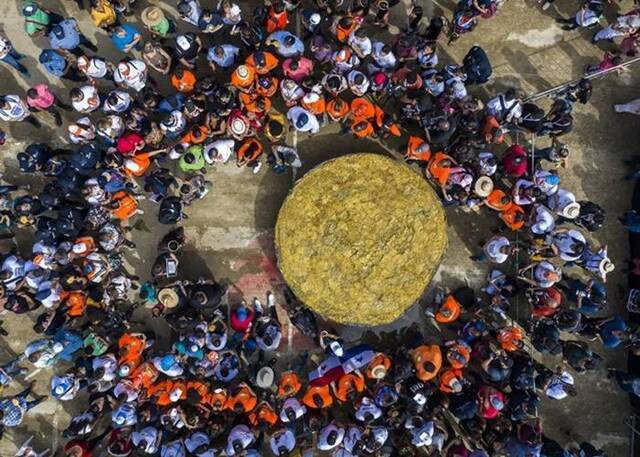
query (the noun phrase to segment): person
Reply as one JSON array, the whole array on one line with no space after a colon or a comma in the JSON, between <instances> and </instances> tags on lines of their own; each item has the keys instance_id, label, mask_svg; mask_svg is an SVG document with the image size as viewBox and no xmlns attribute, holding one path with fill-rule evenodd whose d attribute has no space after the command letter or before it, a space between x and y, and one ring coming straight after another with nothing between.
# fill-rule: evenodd
<instances>
[{"instance_id":1,"label":"person","mask_svg":"<svg viewBox=\"0 0 640 457\"><path fill-rule=\"evenodd\" d=\"M18 95L5 95L0 98L0 120L7 122L18 122L25 121L37 128L42 124L32 115L27 106Z\"/></svg>"},{"instance_id":2,"label":"person","mask_svg":"<svg viewBox=\"0 0 640 457\"><path fill-rule=\"evenodd\" d=\"M174 24L168 19L160 8L153 6L151 6L144 9L141 14L141 19L146 28L147 28L154 38L166 38L175 28Z\"/></svg>"},{"instance_id":3,"label":"person","mask_svg":"<svg viewBox=\"0 0 640 457\"><path fill-rule=\"evenodd\" d=\"M27 104L32 111L46 111L53 115L56 125L61 126L62 124L62 117L56 107L62 108L66 111L70 111L71 107L65 104L59 100L46 84L38 84L31 88L27 92Z\"/></svg>"},{"instance_id":4,"label":"person","mask_svg":"<svg viewBox=\"0 0 640 457\"><path fill-rule=\"evenodd\" d=\"M120 51L126 53L130 53L133 49L140 50L142 46L143 37L142 36L135 27L129 24L124 24L120 26L114 27L111 33L111 39L115 47Z\"/></svg>"},{"instance_id":5,"label":"person","mask_svg":"<svg viewBox=\"0 0 640 457\"><path fill-rule=\"evenodd\" d=\"M9 397L0 398L0 437L4 434L5 428L11 427L15 427L21 424L27 412L35 407L48 397L44 396L34 396L32 392L35 383L31 383L28 387L16 395ZM29 400L29 397L33 397L33 400Z\"/></svg>"},{"instance_id":6,"label":"person","mask_svg":"<svg viewBox=\"0 0 640 457\"><path fill-rule=\"evenodd\" d=\"M19 62L24 56L15 50L10 40L4 36L0 34L0 61L1 61L9 65L18 71L25 76L30 77L28 70Z\"/></svg>"},{"instance_id":7,"label":"person","mask_svg":"<svg viewBox=\"0 0 640 457\"><path fill-rule=\"evenodd\" d=\"M79 31L77 23L75 19L66 19L54 25L49 33L49 43L52 49L61 51L62 52L69 52L78 56L82 55L82 51L78 46L82 46L87 48L94 52L97 52L98 48Z\"/></svg>"}]
</instances>

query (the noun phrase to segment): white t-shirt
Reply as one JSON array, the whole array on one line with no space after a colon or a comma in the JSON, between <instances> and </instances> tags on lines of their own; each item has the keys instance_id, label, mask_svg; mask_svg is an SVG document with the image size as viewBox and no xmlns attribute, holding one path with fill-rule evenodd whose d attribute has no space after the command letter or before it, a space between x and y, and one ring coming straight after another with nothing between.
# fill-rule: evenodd
<instances>
[{"instance_id":1,"label":"white t-shirt","mask_svg":"<svg viewBox=\"0 0 640 457\"><path fill-rule=\"evenodd\" d=\"M145 63L140 60L135 59L126 63L129 70L128 74L126 75L121 72L119 66L116 69L114 73L114 81L118 84L123 84L139 92L146 86L147 70Z\"/></svg>"},{"instance_id":2,"label":"white t-shirt","mask_svg":"<svg viewBox=\"0 0 640 457\"><path fill-rule=\"evenodd\" d=\"M508 254L501 252L501 248L510 246L510 241L506 237L502 236L498 236L491 239L486 243L484 247L484 251L491 261L495 263L500 264L504 263L508 258Z\"/></svg>"},{"instance_id":3,"label":"white t-shirt","mask_svg":"<svg viewBox=\"0 0 640 457\"><path fill-rule=\"evenodd\" d=\"M548 233L555 229L555 217L553 213L545 207L541 205L535 205L532 214L533 216L532 220L531 231L535 234L540 235Z\"/></svg>"},{"instance_id":4,"label":"white t-shirt","mask_svg":"<svg viewBox=\"0 0 640 457\"><path fill-rule=\"evenodd\" d=\"M103 78L107 75L108 67L105 61L101 59L95 57L90 59L87 67L84 73L89 77L94 79L98 79Z\"/></svg>"},{"instance_id":5,"label":"white t-shirt","mask_svg":"<svg viewBox=\"0 0 640 457\"><path fill-rule=\"evenodd\" d=\"M344 438L345 434L345 428L336 426L333 422L322 429L319 434L317 446L319 450L328 451L337 447L341 444ZM332 445L328 441L328 437L332 432L336 432L337 436L335 441Z\"/></svg>"},{"instance_id":6,"label":"white t-shirt","mask_svg":"<svg viewBox=\"0 0 640 457\"><path fill-rule=\"evenodd\" d=\"M27 107L18 95L4 95L4 100L8 103L9 107L6 109L0 109L0 119L7 122L16 121L20 121L24 119L29 116L29 112Z\"/></svg>"},{"instance_id":7,"label":"white t-shirt","mask_svg":"<svg viewBox=\"0 0 640 457\"><path fill-rule=\"evenodd\" d=\"M565 399L568 395L565 389L566 385L574 385L574 379L570 373L564 371L558 376L553 376L551 381L548 385L545 390L545 394L550 398L558 400Z\"/></svg>"},{"instance_id":8,"label":"white t-shirt","mask_svg":"<svg viewBox=\"0 0 640 457\"><path fill-rule=\"evenodd\" d=\"M362 57L370 55L372 51L372 44L371 40L367 37L361 39L355 36L355 32L352 32L348 39L348 44Z\"/></svg>"},{"instance_id":9,"label":"white t-shirt","mask_svg":"<svg viewBox=\"0 0 640 457\"><path fill-rule=\"evenodd\" d=\"M221 163L226 163L233 154L234 156L235 140L231 139L221 139L204 144L203 148L203 152L205 160L208 164Z\"/></svg>"},{"instance_id":10,"label":"white t-shirt","mask_svg":"<svg viewBox=\"0 0 640 457\"><path fill-rule=\"evenodd\" d=\"M73 108L77 111L81 113L88 113L94 111L100 107L100 100L97 89L91 85L87 85L80 87L81 93L82 91L83 96L81 100L72 102ZM96 100L97 100L97 104L94 104Z\"/></svg>"},{"instance_id":11,"label":"white t-shirt","mask_svg":"<svg viewBox=\"0 0 640 457\"><path fill-rule=\"evenodd\" d=\"M295 436L291 430L286 429L271 436L270 441L270 446L272 451L275 456L279 455L279 450L282 446L290 452L295 448L296 442Z\"/></svg>"}]
</instances>

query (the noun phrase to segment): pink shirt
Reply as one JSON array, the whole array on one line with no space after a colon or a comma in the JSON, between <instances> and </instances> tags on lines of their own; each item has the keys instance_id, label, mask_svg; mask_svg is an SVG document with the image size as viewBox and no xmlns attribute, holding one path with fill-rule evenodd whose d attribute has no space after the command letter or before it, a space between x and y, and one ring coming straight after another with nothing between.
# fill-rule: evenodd
<instances>
[{"instance_id":1,"label":"pink shirt","mask_svg":"<svg viewBox=\"0 0 640 457\"><path fill-rule=\"evenodd\" d=\"M43 84L39 84L34 87L37 93L37 97L33 98L27 97L27 103L29 107L40 109L46 109L50 107L54 104L55 100L55 96L49 89L47 85Z\"/></svg>"},{"instance_id":2,"label":"pink shirt","mask_svg":"<svg viewBox=\"0 0 640 457\"><path fill-rule=\"evenodd\" d=\"M313 63L311 60L304 57L300 57L298 61L298 66L295 71L291 69L290 66L292 59L288 59L283 62L283 71L286 77L295 81L299 83L308 77L313 71Z\"/></svg>"}]
</instances>

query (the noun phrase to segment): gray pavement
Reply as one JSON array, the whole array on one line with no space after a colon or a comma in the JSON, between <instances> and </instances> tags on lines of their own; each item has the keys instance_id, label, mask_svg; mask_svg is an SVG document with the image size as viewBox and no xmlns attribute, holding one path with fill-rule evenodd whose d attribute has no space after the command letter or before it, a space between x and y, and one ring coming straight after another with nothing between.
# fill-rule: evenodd
<instances>
[{"instance_id":1,"label":"gray pavement","mask_svg":"<svg viewBox=\"0 0 640 457\"><path fill-rule=\"evenodd\" d=\"M215 184L211 193L188 211L190 217L185 224L190 244L187 249L187 273L195 276L209 273L233 283L233 300L243 297L263 296L268 289L279 290L281 280L274 263L271 236L278 210L292 183L289 176L277 176L264 169L257 175L229 164L209 171L208 176ZM606 209L609 220L595 238L609 246L609 252L617 267L608 282L612 311L623 311L627 249L626 235L616 218L629 207L632 185L622 179L626 172L622 161L633 156L640 137L637 118L614 113L612 105L640 97L639 70L622 77L611 76L595 84L594 96L590 104L576 107L574 131L565 138L572 151L569 167L560 172L564 184L579 197L596 201ZM601 48L590 45L588 33L560 31L553 18L573 13L576 1L558 0L550 10L542 12L532 0L510 0L495 18L482 21L475 31L440 51L441 58L459 62L473 44L478 43L487 50L494 66L494 76L484 90L491 94L513 84L532 93L580 76L586 64L598 62L606 45ZM623 423L630 410L626 396L599 373L577 377L578 397L560 402L544 401L541 410L546 432L560 441L588 439L603 447L614 457L628 455L628 430ZM496 222L483 212L480 216L448 208L449 246L440 269L432 284L453 287L465 283L479 287L486 270L468 259ZM0 1L1 27L21 53L29 55L25 62L33 76L28 81L5 66L0 66L0 93L23 93L31 84L47 80L64 94L66 89L62 81L49 79L35 64L42 38L34 42L22 32L23 21L18 12L19 0ZM7 432L0 444L0 456L12 456L16 447L32 434L39 446L56 448L61 441L57 432L67 426L69 415L83 406L81 399L70 404L47 401L31 413L21 428ZM336 126L329 126L313 139L299 138L298 144L306 170L329 158L353 152L368 151L400 155L399 145L358 142L338 134ZM65 142L61 132L43 115L44 128L34 129L30 126L2 125L12 139L0 151L4 172L24 183L25 178L16 174L15 153L31 141ZM128 259L138 275L147 277L157 241L167 231L155 222L156 208L146 207L145 223L151 231L135 231L138 253ZM101 55L113 61L120 57L105 35L94 28L85 12L78 12L73 1L46 0L46 6L65 15L77 17L84 33L99 45ZM26 343L34 338L31 316L6 316L12 336L0 340L0 362L20 352ZM425 323L420 306L416 306L393 325L366 333L359 329L341 329L350 340L374 337L416 322ZM449 16L455 4L450 0L439 0L425 5L426 9ZM624 367L624 352L597 350L606 355L607 366ZM32 374L38 393L45 392L51 370L43 370ZM404 3L393 10L393 24L402 24ZM155 2L170 14L175 15L171 2ZM296 351L295 337L290 334L287 350ZM155 322L159 334L167 333L162 323ZM625 11L632 2L624 0L619 10Z\"/></svg>"}]
</instances>

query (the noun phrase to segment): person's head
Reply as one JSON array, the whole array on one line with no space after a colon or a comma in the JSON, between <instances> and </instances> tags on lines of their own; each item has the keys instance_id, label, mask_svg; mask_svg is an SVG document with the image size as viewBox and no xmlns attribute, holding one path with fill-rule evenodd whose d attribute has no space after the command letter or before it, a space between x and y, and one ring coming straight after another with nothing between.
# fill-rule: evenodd
<instances>
[{"instance_id":1,"label":"person's head","mask_svg":"<svg viewBox=\"0 0 640 457\"><path fill-rule=\"evenodd\" d=\"M295 37L291 35L289 35L284 38L283 42L285 46L290 47L294 45L295 43Z\"/></svg>"},{"instance_id":2,"label":"person's head","mask_svg":"<svg viewBox=\"0 0 640 457\"><path fill-rule=\"evenodd\" d=\"M450 130L451 125L449 121L446 119L440 119L437 124L437 128L442 131L446 131Z\"/></svg>"},{"instance_id":3,"label":"person's head","mask_svg":"<svg viewBox=\"0 0 640 457\"><path fill-rule=\"evenodd\" d=\"M335 445L337 441L338 437L338 432L335 430L331 430L327 436L327 443L331 446Z\"/></svg>"},{"instance_id":4,"label":"person's head","mask_svg":"<svg viewBox=\"0 0 640 457\"><path fill-rule=\"evenodd\" d=\"M214 52L215 56L220 57L220 58L224 56L224 48L221 46L217 46L214 48Z\"/></svg>"},{"instance_id":5,"label":"person's head","mask_svg":"<svg viewBox=\"0 0 640 457\"><path fill-rule=\"evenodd\" d=\"M81 101L83 98L83 93L81 89L76 87L70 90L69 94L72 101Z\"/></svg>"},{"instance_id":6,"label":"person's head","mask_svg":"<svg viewBox=\"0 0 640 457\"><path fill-rule=\"evenodd\" d=\"M505 100L510 101L515 99L517 94L516 93L516 89L514 88L508 88L504 95Z\"/></svg>"},{"instance_id":7,"label":"person's head","mask_svg":"<svg viewBox=\"0 0 640 457\"><path fill-rule=\"evenodd\" d=\"M118 26L113 29L113 32L116 36L121 37L125 37L127 33L125 29L123 27L119 26Z\"/></svg>"},{"instance_id":8,"label":"person's head","mask_svg":"<svg viewBox=\"0 0 640 457\"><path fill-rule=\"evenodd\" d=\"M235 453L238 454L242 452L243 448L242 442L239 440L235 440L231 442L232 446L232 447Z\"/></svg>"},{"instance_id":9,"label":"person's head","mask_svg":"<svg viewBox=\"0 0 640 457\"><path fill-rule=\"evenodd\" d=\"M312 400L315 406L319 408L322 408L324 405L324 400L320 394L318 393L314 393L312 396Z\"/></svg>"},{"instance_id":10,"label":"person's head","mask_svg":"<svg viewBox=\"0 0 640 457\"><path fill-rule=\"evenodd\" d=\"M33 99L37 97L38 95L37 90L33 88L31 88L27 90L27 97L31 99Z\"/></svg>"},{"instance_id":11,"label":"person's head","mask_svg":"<svg viewBox=\"0 0 640 457\"><path fill-rule=\"evenodd\" d=\"M381 54L384 56L391 54L392 50L390 45L386 44L381 48Z\"/></svg>"},{"instance_id":12,"label":"person's head","mask_svg":"<svg viewBox=\"0 0 640 457\"><path fill-rule=\"evenodd\" d=\"M424 371L429 372L433 372L436 370L436 366L431 362L426 360L422 362L422 367Z\"/></svg>"}]
</instances>

